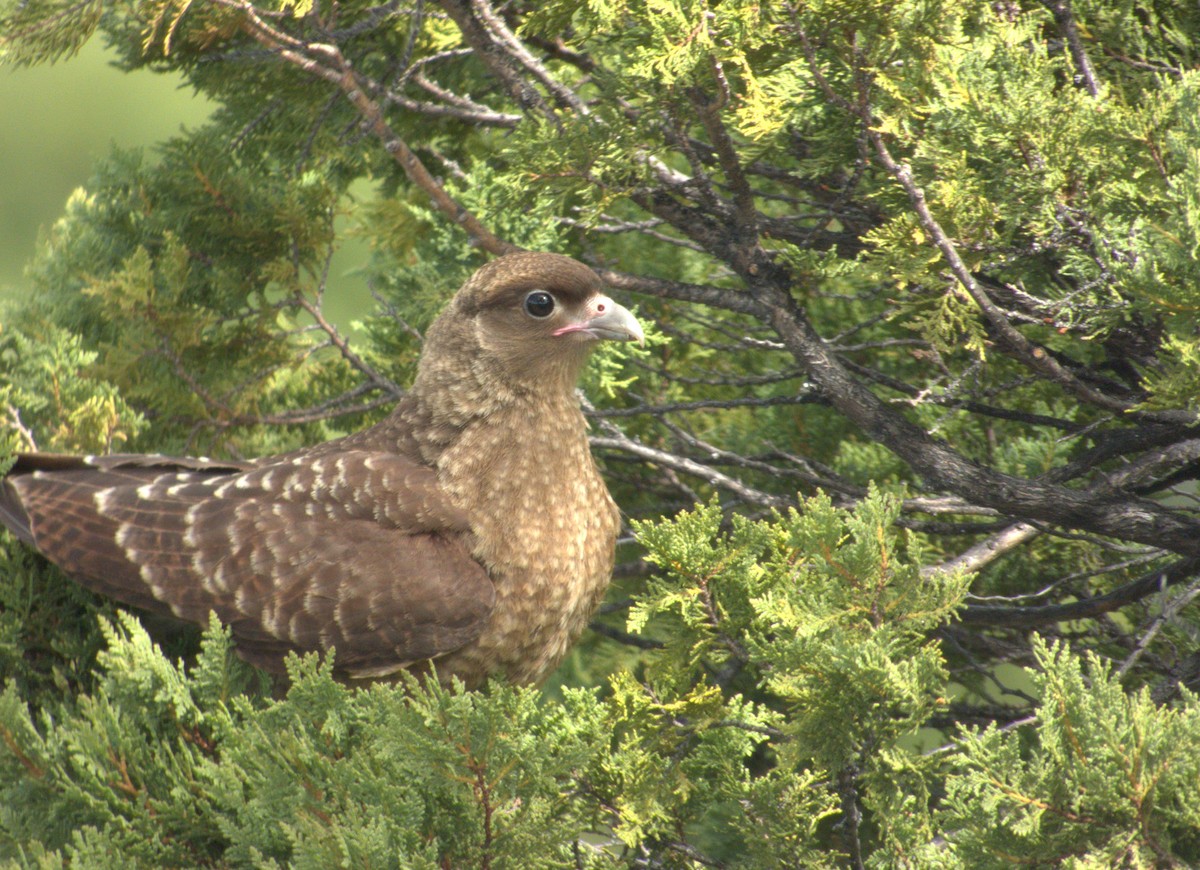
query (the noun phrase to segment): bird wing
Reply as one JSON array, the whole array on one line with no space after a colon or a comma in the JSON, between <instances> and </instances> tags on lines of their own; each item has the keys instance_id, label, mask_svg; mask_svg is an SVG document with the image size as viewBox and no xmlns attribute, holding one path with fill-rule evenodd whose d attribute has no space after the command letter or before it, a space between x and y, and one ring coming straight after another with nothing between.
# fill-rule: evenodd
<instances>
[{"instance_id":1,"label":"bird wing","mask_svg":"<svg viewBox=\"0 0 1200 870\"><path fill-rule=\"evenodd\" d=\"M91 589L131 605L203 624L213 611L232 629L242 656L277 672L287 650L337 650L337 666L353 675L378 676L461 647L479 635L494 603L495 591L487 572L470 554L470 526L465 514L444 497L433 469L398 455L360 450L313 456L300 454L265 463L226 463L147 456L69 457L34 455L22 457L0 488L0 520Z\"/></svg>"}]
</instances>

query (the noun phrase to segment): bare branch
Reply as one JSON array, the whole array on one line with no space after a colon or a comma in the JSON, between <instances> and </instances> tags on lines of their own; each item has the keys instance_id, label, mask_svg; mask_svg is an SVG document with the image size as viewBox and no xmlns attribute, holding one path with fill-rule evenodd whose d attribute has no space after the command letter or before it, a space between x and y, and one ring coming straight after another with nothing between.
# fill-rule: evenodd
<instances>
[{"instance_id":1,"label":"bare branch","mask_svg":"<svg viewBox=\"0 0 1200 870\"><path fill-rule=\"evenodd\" d=\"M301 425L327 421L341 417L368 413L395 404L397 397L391 394L385 394L372 400L351 404L352 399L372 389L364 386L312 407L292 410L281 414L247 415L234 416L228 419L208 421L212 428L221 429L246 426L282 426Z\"/></svg>"},{"instance_id":2,"label":"bare branch","mask_svg":"<svg viewBox=\"0 0 1200 870\"><path fill-rule=\"evenodd\" d=\"M1200 595L1200 581L1193 581L1182 593L1164 602L1161 612L1155 616L1140 638L1132 653L1124 660L1117 670L1117 677L1124 676L1142 656L1159 633L1184 608Z\"/></svg>"},{"instance_id":3,"label":"bare branch","mask_svg":"<svg viewBox=\"0 0 1200 870\"><path fill-rule=\"evenodd\" d=\"M622 433L614 427L606 427L607 436L591 436L589 440L593 448L616 450L645 460L660 466L698 477L717 487L731 492L746 503L769 507L782 507L792 504L793 500L765 493L748 486L732 477L696 461L645 445Z\"/></svg>"},{"instance_id":4,"label":"bare branch","mask_svg":"<svg viewBox=\"0 0 1200 870\"><path fill-rule=\"evenodd\" d=\"M944 442L934 438L887 407L879 398L853 379L788 296L760 285L757 297L771 308L771 324L826 398L848 418L911 465L930 487L952 491L966 500L1013 517L1041 521L1173 550L1184 555L1200 554L1200 521L1177 514L1154 502L1130 496L1081 491L1000 473L963 457Z\"/></svg>"},{"instance_id":5,"label":"bare branch","mask_svg":"<svg viewBox=\"0 0 1200 870\"><path fill-rule=\"evenodd\" d=\"M470 0L471 6L478 18L495 38L497 44L503 46L509 56L534 77L555 99L558 104L582 115L589 114L587 107L576 94L553 78L543 65L535 58L495 12L488 0ZM449 13L449 6L453 3L442 3Z\"/></svg>"},{"instance_id":6,"label":"bare branch","mask_svg":"<svg viewBox=\"0 0 1200 870\"><path fill-rule=\"evenodd\" d=\"M883 140L882 134L868 126L868 134L882 163L906 191L921 224L947 262L956 279L979 308L988 323L996 332L1006 346L1013 350L1019 360L1036 372L1064 386L1085 400L1105 409L1126 413L1134 410L1130 403L1115 399L1088 386L1064 368L1044 349L1035 345L1016 329L993 302L962 260L955 246L930 212L923 189L916 184L910 167L895 160ZM1191 422L1195 418L1186 419L1177 414L1170 414L1172 422Z\"/></svg>"},{"instance_id":7,"label":"bare branch","mask_svg":"<svg viewBox=\"0 0 1200 870\"><path fill-rule=\"evenodd\" d=\"M608 625L595 619L588 626L591 630L602 636L616 641L621 644L645 650L660 649L665 645L660 641L629 633Z\"/></svg>"},{"instance_id":8,"label":"bare branch","mask_svg":"<svg viewBox=\"0 0 1200 870\"><path fill-rule=\"evenodd\" d=\"M716 152L720 166L733 191L736 208L736 222L734 226L737 237L737 244L748 251L758 244L758 214L754 195L746 178L736 150L721 120L720 112L729 99L729 87L725 79L721 63L714 58L710 58L710 67L713 77L720 87L720 95L716 101L709 101L699 89L691 89L689 95Z\"/></svg>"},{"instance_id":9,"label":"bare branch","mask_svg":"<svg viewBox=\"0 0 1200 870\"><path fill-rule=\"evenodd\" d=\"M1010 607L971 605L960 612L961 622L972 625L996 625L1011 628L1030 627L1062 621L1097 617L1141 600L1148 596L1192 577L1200 567L1200 559L1188 558L1173 563L1165 568L1153 571L1104 595L1064 604L1050 605L1039 607Z\"/></svg>"},{"instance_id":10,"label":"bare branch","mask_svg":"<svg viewBox=\"0 0 1200 870\"><path fill-rule=\"evenodd\" d=\"M368 130L379 139L385 149L398 163L412 182L429 196L439 211L465 230L488 252L497 255L517 250L515 246L498 238L473 215L453 199L431 174L405 141L389 126L379 104L368 95L368 91L379 91L378 85L361 80L337 45L303 42L266 23L248 0L213 0L219 4L241 11L246 17L249 32L254 39L286 61L308 73L336 85L361 115Z\"/></svg>"},{"instance_id":11,"label":"bare branch","mask_svg":"<svg viewBox=\"0 0 1200 870\"><path fill-rule=\"evenodd\" d=\"M471 124L505 128L515 127L522 116L507 113L497 112L458 97L422 78L417 78L417 83L449 105L416 100L394 91L386 92L386 101L406 110L433 117L442 117L451 118Z\"/></svg>"},{"instance_id":12,"label":"bare branch","mask_svg":"<svg viewBox=\"0 0 1200 870\"><path fill-rule=\"evenodd\" d=\"M936 565L923 567L921 574L927 577L939 573L946 573L958 571L972 572L978 570L1040 534L1037 528L1024 522L1013 525L962 552L957 556Z\"/></svg>"},{"instance_id":13,"label":"bare branch","mask_svg":"<svg viewBox=\"0 0 1200 870\"><path fill-rule=\"evenodd\" d=\"M301 294L295 294L291 300L291 304L305 311L328 336L330 342L353 368L365 375L373 385L394 397L402 395L404 391L394 382L382 375L354 352L335 326L328 321L319 307L315 305Z\"/></svg>"},{"instance_id":14,"label":"bare branch","mask_svg":"<svg viewBox=\"0 0 1200 870\"><path fill-rule=\"evenodd\" d=\"M1077 70L1076 76L1092 97L1098 97L1100 92L1095 73L1082 40L1069 0L1043 0L1043 4L1053 15L1056 22L1068 45Z\"/></svg>"},{"instance_id":15,"label":"bare branch","mask_svg":"<svg viewBox=\"0 0 1200 870\"><path fill-rule=\"evenodd\" d=\"M32 432L23 422L20 415L19 409L10 403L6 403L5 408L7 419L9 426L22 440L27 445L29 450L34 452L38 451L36 440Z\"/></svg>"},{"instance_id":16,"label":"bare branch","mask_svg":"<svg viewBox=\"0 0 1200 870\"><path fill-rule=\"evenodd\" d=\"M619 272L598 266L595 270L606 284L616 289L658 297L675 299L762 317L766 310L747 294L736 290L680 282Z\"/></svg>"},{"instance_id":17,"label":"bare branch","mask_svg":"<svg viewBox=\"0 0 1200 870\"><path fill-rule=\"evenodd\" d=\"M440 0L439 4L460 29L466 42L470 45L479 59L497 78L510 97L523 109L536 111L552 122L556 121L554 111L547 103L538 89L524 79L521 66L514 54L514 48L502 37L503 31L498 31L488 23L487 17L495 18L494 12L481 0Z\"/></svg>"},{"instance_id":18,"label":"bare branch","mask_svg":"<svg viewBox=\"0 0 1200 870\"><path fill-rule=\"evenodd\" d=\"M740 407L763 407L810 404L815 401L814 397L802 393L794 396L783 396L756 398L746 397L721 400L702 400L655 406L642 405L629 408L609 408L589 411L588 415L608 419L616 417L628 417L649 415L656 416L669 413L674 413L706 409L730 409Z\"/></svg>"}]
</instances>

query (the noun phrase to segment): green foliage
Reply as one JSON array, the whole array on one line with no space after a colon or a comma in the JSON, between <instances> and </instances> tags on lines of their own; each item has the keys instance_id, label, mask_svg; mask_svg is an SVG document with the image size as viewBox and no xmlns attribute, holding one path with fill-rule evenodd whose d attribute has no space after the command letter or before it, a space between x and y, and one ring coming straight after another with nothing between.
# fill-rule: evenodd
<instances>
[{"instance_id":1,"label":"green foliage","mask_svg":"<svg viewBox=\"0 0 1200 870\"><path fill-rule=\"evenodd\" d=\"M666 571L664 579L652 580L630 614L631 629L661 613L668 637L662 657L648 664L648 682L659 705L678 697L679 718L713 718L690 710L712 699L704 674L718 683L764 688L769 715L750 704L738 716L755 733L779 732L774 748L779 769L752 790L776 790L794 800L805 777L850 777L864 805L879 814L879 849L907 851L931 830L928 802L940 765L909 752L906 743L946 702L946 675L940 650L928 635L953 616L970 580L960 574L920 576L920 548L911 537L897 535L893 522L899 511L898 499L874 491L853 513L834 508L823 494L770 523L733 517L730 530L722 532L722 512L715 501L671 522L639 526L650 559ZM803 828L834 809L816 803L781 827L770 815L764 823L791 844L811 842L812 832Z\"/></svg>"},{"instance_id":2,"label":"green foliage","mask_svg":"<svg viewBox=\"0 0 1200 870\"><path fill-rule=\"evenodd\" d=\"M7 414L11 436L20 436L19 446L25 449L42 449L66 452L101 453L119 449L146 427L146 420L132 409L112 382L91 375L98 353L85 349L82 339L53 324L43 323L31 327L28 332L15 329L0 333L0 359L5 363L0 372L0 408Z\"/></svg>"},{"instance_id":3,"label":"green foliage","mask_svg":"<svg viewBox=\"0 0 1200 870\"><path fill-rule=\"evenodd\" d=\"M1063 647L1038 647L1042 671L1032 677L1042 700L1034 742L993 727L961 738L959 754L920 754L912 739L945 705L949 686L938 644L929 638L962 601L962 575L921 575L917 543L894 528L898 499L874 493L853 512L835 509L823 495L772 521L737 520L726 529L716 502L639 531L652 559L666 571L634 603L628 622L665 642L646 662L644 678L618 671L605 691L568 689L555 701L536 691L495 685L486 693L467 693L407 677L401 685L351 689L333 681L331 662L292 660L287 697L272 701L232 652L229 633L214 621L192 663L170 662L130 615L101 624L105 643L94 688L76 696L45 697L32 709L12 681L0 697L0 850L26 863L85 862L94 854L120 854L129 865L406 866L614 866L650 853L687 866L691 852L734 866L834 866L841 839L827 824L851 801L862 809L864 848L881 864L986 866L999 855L1090 855L1093 862L1127 854L1149 867L1159 856L1194 854L1195 702L1173 711L1159 707L1144 692L1128 695L1098 659L1084 665Z\"/></svg>"},{"instance_id":4,"label":"green foliage","mask_svg":"<svg viewBox=\"0 0 1200 870\"><path fill-rule=\"evenodd\" d=\"M91 192L76 191L32 271L39 292L30 305L14 312L12 335L0 335L12 367L13 396L42 448L98 452L118 446L128 451L148 443L162 450L260 444L262 435L249 426L235 433L229 427L340 394L348 385L346 361L318 349L318 341L305 329L312 321L292 300L314 298L333 243L331 232L334 189L309 175L269 185L252 184L240 155L222 154L209 147L213 130L171 145L158 163L149 167L139 154L117 153L98 169ZM276 450L330 434L321 426L269 439ZM148 419L131 409L170 408L173 413Z\"/></svg>"},{"instance_id":5,"label":"green foliage","mask_svg":"<svg viewBox=\"0 0 1200 870\"><path fill-rule=\"evenodd\" d=\"M6 682L18 689L25 700L38 706L46 699L55 699L91 684L90 670L104 641L97 628L97 613L112 613L90 595L9 536L0 542L0 575L6 579L0 587L0 670Z\"/></svg>"},{"instance_id":6,"label":"green foliage","mask_svg":"<svg viewBox=\"0 0 1200 870\"><path fill-rule=\"evenodd\" d=\"M17 450L198 452L252 457L326 439L373 422L412 377L425 327L483 255L387 150L403 139L447 196L502 240L570 253L629 277L650 342L600 351L582 385L591 402L643 450L597 452L633 530L603 625L626 646L589 633L543 692L498 685L476 694L423 682L352 688L334 682L330 663L299 659L276 695L232 655L227 630L211 624L198 645L171 626L145 625L84 593L12 539L0 542L0 857L22 866L188 866L795 867L1186 866L1199 864L1196 774L1195 587L1041 627L1054 643L1030 642L1028 627L968 619L988 608L1087 607L1171 561L1147 543L1060 531L1008 491L1010 513L968 502L918 474L894 442L848 420L764 308L770 283L881 407L986 471L1029 483L1146 500L1193 520L1200 305L1200 14L1193 4L1081 0L1069 4L845 0L782 4L685 0L506 3L488 32L512 30L530 55L488 56L435 3L275 2L257 7L269 39L234 5L162 0L117 4L0 2L0 62L23 64L67 58L98 28L125 67L173 71L216 105L212 120L145 153L113 152L71 198L31 267L28 298L5 311L0 340L0 457ZM348 238L367 243L371 300L351 298L330 260ZM1010 532L1027 522L1028 542L973 574L938 567ZM367 124L344 84L382 110L394 141ZM925 216L880 152L907 168L929 211ZM1086 77L1060 17L1067 5L1092 72ZM982 285L1004 323L971 295L963 274ZM1037 350L1022 359L1001 324ZM687 461L642 464L653 453Z\"/></svg>"},{"instance_id":7,"label":"green foliage","mask_svg":"<svg viewBox=\"0 0 1200 870\"><path fill-rule=\"evenodd\" d=\"M1035 729L1001 730L993 726L963 735L961 772L949 780L944 816L954 851L971 867L1011 866L1013 862L1074 867L1124 867L1193 866L1200 860L1200 809L1192 795L1200 770L1200 705L1190 692L1176 709L1154 704L1146 690L1127 694L1109 664L1092 655L1081 661L1062 644L1037 641L1034 646L1039 668L1031 673L1040 698Z\"/></svg>"},{"instance_id":8,"label":"green foliage","mask_svg":"<svg viewBox=\"0 0 1200 870\"><path fill-rule=\"evenodd\" d=\"M122 856L128 866L197 866L218 863L303 866L486 866L575 866L575 852L591 848L572 842L593 812L579 798L576 780L608 745L608 725L592 692L574 691L554 710L544 710L534 690L497 687L491 694L464 693L410 680L403 689L350 690L332 680L330 663L294 660L287 699L271 702L242 694L252 674L232 657L228 632L213 622L192 666L168 662L133 618L122 615L119 626L105 625L108 648L100 657L102 675L93 693L34 715L11 685L0 697L4 851L29 856L50 848L76 864L97 849ZM598 851L585 864L602 860Z\"/></svg>"},{"instance_id":9,"label":"green foliage","mask_svg":"<svg viewBox=\"0 0 1200 870\"><path fill-rule=\"evenodd\" d=\"M6 0L0 7L0 62L21 65L55 61L75 54L92 35L100 20L104 7L103 0L65 0L35 0L29 3L18 0Z\"/></svg>"},{"instance_id":10,"label":"green foliage","mask_svg":"<svg viewBox=\"0 0 1200 870\"><path fill-rule=\"evenodd\" d=\"M750 656L767 672L766 686L789 703L794 731L802 744L822 746L819 762L835 769L849 762L864 740L891 743L923 724L945 700L940 693L946 678L938 645L929 641L929 634L952 617L971 579L962 574L921 576L921 553L911 540L901 541L892 526L899 513L899 499L873 493L851 514L836 510L823 495L807 501L801 511L790 511L787 537L769 565L789 580L764 590L754 604L766 626L751 633Z\"/></svg>"},{"instance_id":11,"label":"green foliage","mask_svg":"<svg viewBox=\"0 0 1200 870\"><path fill-rule=\"evenodd\" d=\"M73 862L103 848L143 865L276 862L302 866L484 866L607 866L647 853L683 854L693 847L740 867L796 859L825 865L823 820L836 812L837 796L829 781L853 766L867 807L889 807L900 799L884 776L906 780L910 816L929 816L928 779L936 768L902 743L939 705L946 679L931 631L951 615L962 591L961 577L919 581L917 565L890 525L896 499L873 494L856 513L835 510L823 496L772 522L739 520L725 533L716 503L640 530L652 557L668 570L636 603L629 621L667 639L665 648L648 659L645 680L617 672L606 691L567 689L553 702L534 690L494 686L487 693L467 693L407 677L401 685L352 690L333 681L331 662L292 660L287 698L268 701L232 652L229 632L213 621L193 663L170 662L131 616L104 623L99 679L91 692L30 708L12 683L0 702L0 799L4 849L11 855L50 850ZM881 836L912 846L920 832L911 819L904 824L880 824ZM845 693L857 685L865 700Z\"/></svg>"}]
</instances>

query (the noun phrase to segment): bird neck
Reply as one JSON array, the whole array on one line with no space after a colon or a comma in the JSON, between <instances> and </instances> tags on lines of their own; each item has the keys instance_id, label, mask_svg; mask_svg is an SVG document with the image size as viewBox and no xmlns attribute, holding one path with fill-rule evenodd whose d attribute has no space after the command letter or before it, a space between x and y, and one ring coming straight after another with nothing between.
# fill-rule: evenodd
<instances>
[{"instance_id":1,"label":"bird neck","mask_svg":"<svg viewBox=\"0 0 1200 870\"><path fill-rule=\"evenodd\" d=\"M528 389L468 368L440 366L423 367L421 374L390 416L376 427L366 439L438 468L470 443L480 447L486 441L491 459L507 462L528 445L566 440L586 445L586 426L573 383L540 390Z\"/></svg>"},{"instance_id":2,"label":"bird neck","mask_svg":"<svg viewBox=\"0 0 1200 870\"><path fill-rule=\"evenodd\" d=\"M490 417L515 409L527 414L531 408L577 406L575 388L588 355L587 345L564 345L551 354L535 347L498 345L483 341L470 327L442 315L432 324L426 336L426 345L411 392L414 400L431 419L439 424L463 427L475 419Z\"/></svg>"},{"instance_id":3,"label":"bird neck","mask_svg":"<svg viewBox=\"0 0 1200 870\"><path fill-rule=\"evenodd\" d=\"M446 440L446 436L480 425L488 427L506 425L523 440L549 425L558 430L565 419L582 419L578 394L574 387L556 384L542 389L530 389L521 384L486 378L458 378L444 386L431 388L432 384L416 383L406 398L410 413L419 419L418 428L429 432L440 440Z\"/></svg>"}]
</instances>

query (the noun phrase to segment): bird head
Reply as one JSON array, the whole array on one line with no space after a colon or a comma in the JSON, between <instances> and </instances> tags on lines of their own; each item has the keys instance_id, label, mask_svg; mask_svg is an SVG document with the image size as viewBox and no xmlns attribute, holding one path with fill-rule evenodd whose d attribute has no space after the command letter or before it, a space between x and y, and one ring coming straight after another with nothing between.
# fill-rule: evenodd
<instances>
[{"instance_id":1,"label":"bird head","mask_svg":"<svg viewBox=\"0 0 1200 870\"><path fill-rule=\"evenodd\" d=\"M549 253L521 252L500 257L479 269L466 283L428 332L420 377L429 376L443 349L454 347L455 359L471 359L473 376L513 388L573 388L589 352L599 341L608 340L644 342L644 333L635 316L604 293L601 281L592 269L568 257Z\"/></svg>"}]
</instances>

